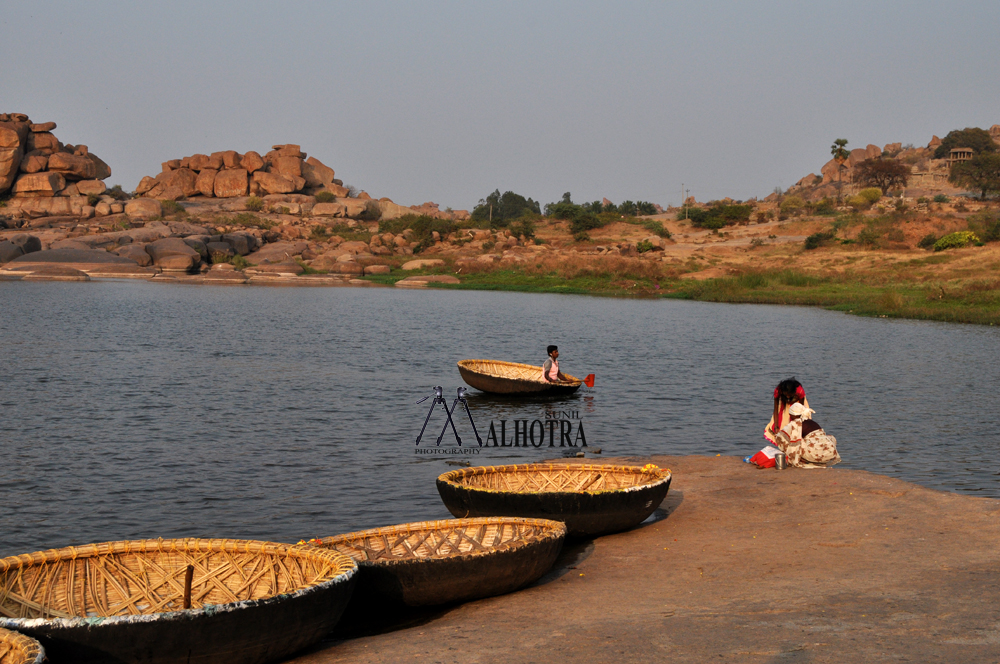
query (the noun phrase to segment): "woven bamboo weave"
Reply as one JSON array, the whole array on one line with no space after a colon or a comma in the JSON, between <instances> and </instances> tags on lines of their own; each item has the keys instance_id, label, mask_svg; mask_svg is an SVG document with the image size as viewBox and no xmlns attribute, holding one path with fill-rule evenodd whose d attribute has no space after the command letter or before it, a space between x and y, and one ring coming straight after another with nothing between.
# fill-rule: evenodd
<instances>
[{"instance_id":1,"label":"woven bamboo weave","mask_svg":"<svg viewBox=\"0 0 1000 664\"><path fill-rule=\"evenodd\" d=\"M183 609L186 571L189 565L194 567L190 596L192 609L249 600L258 600L296 591L330 580L354 568L355 564L348 556L310 547L242 540L216 539L178 539L122 541L51 550L0 559L0 616L11 618L50 618L99 617L153 614Z\"/></svg>"},{"instance_id":2,"label":"woven bamboo weave","mask_svg":"<svg viewBox=\"0 0 1000 664\"><path fill-rule=\"evenodd\" d=\"M542 366L483 359L467 359L457 363L464 380L475 388L494 393L510 393L528 391L543 391L555 386L568 387L579 386L582 382L579 378L563 373L570 380L553 383L545 381L542 376Z\"/></svg>"},{"instance_id":3,"label":"woven bamboo weave","mask_svg":"<svg viewBox=\"0 0 1000 664\"><path fill-rule=\"evenodd\" d=\"M18 633L0 628L0 664L34 664L43 660L43 652L38 641Z\"/></svg>"},{"instance_id":4,"label":"woven bamboo weave","mask_svg":"<svg viewBox=\"0 0 1000 664\"><path fill-rule=\"evenodd\" d=\"M482 518L456 519L413 523L355 532L323 539L322 545L349 555L359 562L379 562L440 559L463 555L487 554L516 548L531 542L563 536L566 528L561 523L542 519L528 519L512 517L486 517Z\"/></svg>"},{"instance_id":5,"label":"woven bamboo weave","mask_svg":"<svg viewBox=\"0 0 1000 664\"><path fill-rule=\"evenodd\" d=\"M670 471L658 468L647 470L637 466L622 466L591 464L520 464L488 467L477 467L452 471L441 475L439 479L462 487L491 491L518 493L589 492L616 491L658 482L670 476Z\"/></svg>"}]
</instances>

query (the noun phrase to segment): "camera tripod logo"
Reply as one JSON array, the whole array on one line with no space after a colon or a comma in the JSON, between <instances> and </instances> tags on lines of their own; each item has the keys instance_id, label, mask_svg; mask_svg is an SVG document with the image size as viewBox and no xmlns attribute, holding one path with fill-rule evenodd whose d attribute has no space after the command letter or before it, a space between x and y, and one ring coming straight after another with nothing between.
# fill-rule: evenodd
<instances>
[{"instance_id":1,"label":"camera tripod logo","mask_svg":"<svg viewBox=\"0 0 1000 664\"><path fill-rule=\"evenodd\" d=\"M416 445L419 445L436 406L440 404L444 409L447 419L436 441L436 445L440 446L442 440L449 425L450 425L458 445L462 447L462 440L457 431L452 416L459 403L463 405L474 431L478 443L481 448L483 443L469 408L466 396L467 388L461 387L457 388L457 395L449 409L446 400L443 396L443 388L437 385L434 389L433 399L421 430L416 439ZM426 396L415 403L421 404L432 396Z\"/></svg>"}]
</instances>

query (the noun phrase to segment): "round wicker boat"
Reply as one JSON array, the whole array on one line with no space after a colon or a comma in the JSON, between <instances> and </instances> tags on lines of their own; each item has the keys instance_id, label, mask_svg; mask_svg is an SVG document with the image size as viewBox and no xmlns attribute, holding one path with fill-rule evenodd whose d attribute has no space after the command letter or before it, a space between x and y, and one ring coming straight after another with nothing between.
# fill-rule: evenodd
<instances>
[{"instance_id":1,"label":"round wicker boat","mask_svg":"<svg viewBox=\"0 0 1000 664\"><path fill-rule=\"evenodd\" d=\"M44 650L38 641L19 633L0 628L0 664L40 664L46 660Z\"/></svg>"},{"instance_id":2,"label":"round wicker boat","mask_svg":"<svg viewBox=\"0 0 1000 664\"><path fill-rule=\"evenodd\" d=\"M591 537L628 529L644 521L660 504L667 494L672 477L670 471L650 465L645 467L562 463L465 468L446 473L437 478L437 488L447 508L456 517L498 516L502 515L559 520L566 523L568 536Z\"/></svg>"},{"instance_id":3,"label":"round wicker boat","mask_svg":"<svg viewBox=\"0 0 1000 664\"><path fill-rule=\"evenodd\" d=\"M546 381L542 378L542 366L492 360L467 359L458 362L458 367L463 380L473 388L490 393L512 395L518 395L542 393L549 394L568 394L576 391L582 385L582 379L563 373L571 380L554 383Z\"/></svg>"},{"instance_id":4,"label":"round wicker boat","mask_svg":"<svg viewBox=\"0 0 1000 664\"><path fill-rule=\"evenodd\" d=\"M260 664L280 660L319 640L336 624L353 591L357 567L349 556L312 547L241 540L209 539L178 539L111 542L45 551L0 559L0 626L20 631L40 640L53 661L171 664L202 663Z\"/></svg>"},{"instance_id":5,"label":"round wicker boat","mask_svg":"<svg viewBox=\"0 0 1000 664\"><path fill-rule=\"evenodd\" d=\"M410 606L432 605L472 600L511 592L536 580L551 568L562 547L566 532L565 526L557 521L504 517L491 517L419 522L355 532L323 539L319 545L351 555L360 567L358 595L368 590Z\"/></svg>"}]
</instances>

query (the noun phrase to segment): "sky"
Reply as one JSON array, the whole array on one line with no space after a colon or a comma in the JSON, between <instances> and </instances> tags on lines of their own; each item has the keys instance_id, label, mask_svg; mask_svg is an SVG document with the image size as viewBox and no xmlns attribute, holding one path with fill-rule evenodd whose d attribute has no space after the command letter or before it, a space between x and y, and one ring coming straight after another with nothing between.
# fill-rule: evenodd
<instances>
[{"instance_id":1,"label":"sky","mask_svg":"<svg viewBox=\"0 0 1000 664\"><path fill-rule=\"evenodd\" d=\"M911 2L544 2L262 2L137 2L6 2L0 29L0 112L26 112L34 122L57 121L56 135L65 143L89 145L114 171L108 182L132 191L143 175L156 175L165 160L222 150L267 152L272 144L295 143L334 169L344 183L408 206L434 200L442 208L469 209L494 190L513 191L546 204L571 191L574 201L641 199L666 205L680 202L682 183L698 200L761 197L823 167L835 138L848 138L850 148L899 142L920 146L952 129L999 124L1000 3L994 1Z\"/></svg>"}]
</instances>

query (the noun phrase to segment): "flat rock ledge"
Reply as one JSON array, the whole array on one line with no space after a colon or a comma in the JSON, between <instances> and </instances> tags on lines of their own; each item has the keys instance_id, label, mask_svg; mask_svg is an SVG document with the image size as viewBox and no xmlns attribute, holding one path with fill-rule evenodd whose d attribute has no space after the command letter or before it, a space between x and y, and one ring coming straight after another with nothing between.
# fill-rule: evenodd
<instances>
[{"instance_id":1,"label":"flat rock ledge","mask_svg":"<svg viewBox=\"0 0 1000 664\"><path fill-rule=\"evenodd\" d=\"M429 283L457 284L461 283L459 279L452 275L414 275L400 280L395 283L395 286L401 288L426 288Z\"/></svg>"},{"instance_id":2,"label":"flat rock ledge","mask_svg":"<svg viewBox=\"0 0 1000 664\"><path fill-rule=\"evenodd\" d=\"M555 569L533 586L508 595L425 612L328 641L292 661L301 664L344 662L548 662L812 662L988 662L1000 657L1000 501L938 491L859 470L758 470L733 457L658 457L610 460L604 462L653 463L672 469L674 477L668 498L652 518L635 530L567 545Z\"/></svg>"}]
</instances>

